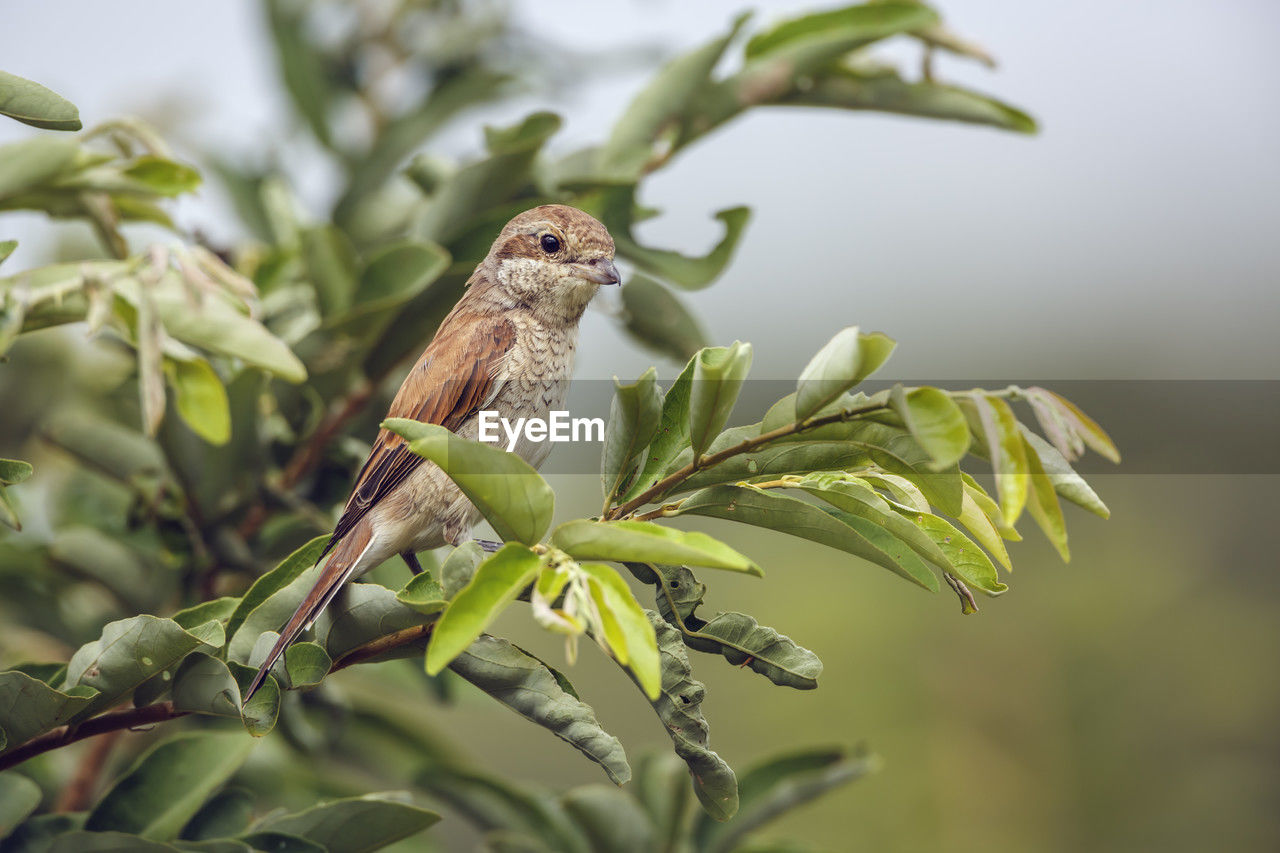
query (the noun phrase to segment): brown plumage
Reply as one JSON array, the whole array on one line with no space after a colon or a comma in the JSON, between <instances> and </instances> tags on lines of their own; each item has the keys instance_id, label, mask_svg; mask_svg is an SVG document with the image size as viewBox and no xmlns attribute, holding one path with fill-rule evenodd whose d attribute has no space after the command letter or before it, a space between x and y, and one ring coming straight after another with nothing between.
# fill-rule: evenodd
<instances>
[{"instance_id":1,"label":"brown plumage","mask_svg":"<svg viewBox=\"0 0 1280 853\"><path fill-rule=\"evenodd\" d=\"M469 280L467 290L403 382L386 415L439 424L464 437L476 439L478 411L496 410L502 418L545 417L550 410L562 407L572 367L579 319L600 285L619 283L613 260L613 242L604 226L584 212L562 205L545 205L519 214L505 226ZM474 508L438 467L411 453L402 438L381 429L321 559L328 559L319 579L284 628L246 694L246 699L260 687L268 671L288 646L320 614L346 582L399 553L413 566L413 553L463 541L478 518ZM545 457L550 445L519 443L515 451L537 468Z\"/></svg>"}]
</instances>

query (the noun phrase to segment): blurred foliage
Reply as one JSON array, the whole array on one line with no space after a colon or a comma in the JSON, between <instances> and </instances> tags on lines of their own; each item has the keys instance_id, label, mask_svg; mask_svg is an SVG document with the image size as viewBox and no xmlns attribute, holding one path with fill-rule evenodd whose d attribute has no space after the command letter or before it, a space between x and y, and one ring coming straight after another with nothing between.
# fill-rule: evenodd
<instances>
[{"instance_id":1,"label":"blurred foliage","mask_svg":"<svg viewBox=\"0 0 1280 853\"><path fill-rule=\"evenodd\" d=\"M479 107L515 98L565 58L521 37L500 5L416 0L385 4L265 0L266 21L300 133L344 176L329 206L307 210L282 164L247 167L218 152L191 152L231 195L248 239L217 246L175 224L169 201L195 191L202 176L141 122L117 120L75 137L39 136L0 148L0 208L88 222L102 245L97 255L6 274L0 281L4 450L34 461L0 460L0 518L23 533L0 540L6 672L0 673L0 764L33 759L0 778L7 849L174 849L377 849L436 821L400 794L365 795L407 762L415 789L463 815L498 849L749 849L751 832L776 815L868 770L869 759L816 750L783 756L739 778L712 750L687 649L718 655L784 686L812 689L823 666L814 654L744 613L696 614L706 589L687 566L760 574L756 562L712 537L659 524L677 515L722 517L807 538L860 557L933 591L942 577L973 611L971 588L995 596L1024 507L1066 558L1060 496L1105 516L1106 507L1069 465L1087 447L1114 458L1107 435L1068 401L1039 388L962 392L897 387L868 397L855 387L887 359L894 342L849 328L835 337L758 423L726 428L752 359L750 344L711 348L677 292L707 287L724 271L750 219L745 207L719 211L723 237L702 257L644 244L634 228L659 213L639 201L644 180L747 110L780 105L891 112L1031 132L1035 123L1014 107L935 79L930 57L939 49L990 62L921 3L891 0L792 18L743 38L749 19L659 69L597 146L561 155L550 147L561 118L538 111L506 127L485 127L483 150L456 164L422 148ZM599 216L630 268L619 322L639 344L688 366L664 392L652 371L618 390L604 446L602 518L570 520L550 532L552 489L513 457L412 422L389 423L421 455L442 463L508 544L490 557L467 545L399 590L376 582L350 586L248 703L240 696L278 629L312 581L318 549L404 365L452 305L498 227L519 210L553 200ZM392 709L425 689L446 703L461 678L574 746L620 784L633 776L623 750L560 672L518 645L487 633L503 607L518 598L574 652L586 635L629 673L665 726L684 765L646 757L627 791L588 786L552 799L466 768L418 720L408 727ZM79 130L76 108L34 82L0 74L0 113L44 129ZM391 668L360 698L328 685L330 672L402 656L426 660L411 679ZM126 768L110 752L115 730L180 718L188 731L153 744ZM253 777L330 801L298 813L266 813L235 782ZM877 62L869 49L894 36L919 42L925 62L917 80ZM993 466L995 496L957 466L970 450ZM645 610L609 561L654 586L656 610ZM1009 403L1027 402L1044 437L1018 422ZM234 727L259 737L279 727L269 759ZM74 323L90 338L27 334ZM507 472L500 491L474 473ZM705 813L690 814L690 790ZM325 775L332 760L350 772Z\"/></svg>"}]
</instances>

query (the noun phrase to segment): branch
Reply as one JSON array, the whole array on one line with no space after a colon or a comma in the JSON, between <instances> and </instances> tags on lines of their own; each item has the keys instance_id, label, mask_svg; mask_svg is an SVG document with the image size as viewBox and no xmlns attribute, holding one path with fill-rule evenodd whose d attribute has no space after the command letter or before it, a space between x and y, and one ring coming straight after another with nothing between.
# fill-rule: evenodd
<instances>
[{"instance_id":1,"label":"branch","mask_svg":"<svg viewBox=\"0 0 1280 853\"><path fill-rule=\"evenodd\" d=\"M826 425L847 421L866 413L889 409L889 404L881 402L848 409L821 417L814 417L802 422L788 424L757 436L745 439L738 444L713 454L695 459L687 465L664 478L631 500L613 509L604 520L616 520L631 513L665 494L692 475L733 457L756 449L770 442Z\"/></svg>"},{"instance_id":2,"label":"branch","mask_svg":"<svg viewBox=\"0 0 1280 853\"><path fill-rule=\"evenodd\" d=\"M0 771L14 767L34 757L85 739L108 733L151 725L189 715L191 712L176 709L170 701L145 706L112 710L75 725L64 726L39 736L0 757ZM397 648L414 643L428 636L435 625L434 621L378 637L352 650L334 662L329 674L369 660Z\"/></svg>"}]
</instances>

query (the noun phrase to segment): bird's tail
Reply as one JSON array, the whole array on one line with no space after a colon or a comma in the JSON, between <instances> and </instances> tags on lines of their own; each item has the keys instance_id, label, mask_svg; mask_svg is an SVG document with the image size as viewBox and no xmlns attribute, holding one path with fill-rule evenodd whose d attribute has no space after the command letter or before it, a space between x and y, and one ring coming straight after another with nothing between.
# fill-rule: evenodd
<instances>
[{"instance_id":1,"label":"bird's tail","mask_svg":"<svg viewBox=\"0 0 1280 853\"><path fill-rule=\"evenodd\" d=\"M259 668L243 698L245 704L263 684L270 670L292 642L309 627L361 565L371 543L371 528L366 519L361 521L335 545L318 580L281 631L279 638Z\"/></svg>"}]
</instances>

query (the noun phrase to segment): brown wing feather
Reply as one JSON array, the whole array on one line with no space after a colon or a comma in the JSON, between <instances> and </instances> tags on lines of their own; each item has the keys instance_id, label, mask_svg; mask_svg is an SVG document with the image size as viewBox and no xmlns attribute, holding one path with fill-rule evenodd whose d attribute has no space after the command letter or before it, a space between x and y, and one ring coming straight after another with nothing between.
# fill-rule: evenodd
<instances>
[{"instance_id":1,"label":"brown wing feather","mask_svg":"<svg viewBox=\"0 0 1280 853\"><path fill-rule=\"evenodd\" d=\"M441 425L454 432L484 404L495 389L494 376L500 362L514 342L515 330L509 320L484 318L455 312L446 321L404 381L391 405L387 416L408 418ZM380 430L332 536L325 549L326 553L367 514L369 510L401 483L423 462L422 458L410 452L404 440L387 430Z\"/></svg>"}]
</instances>

